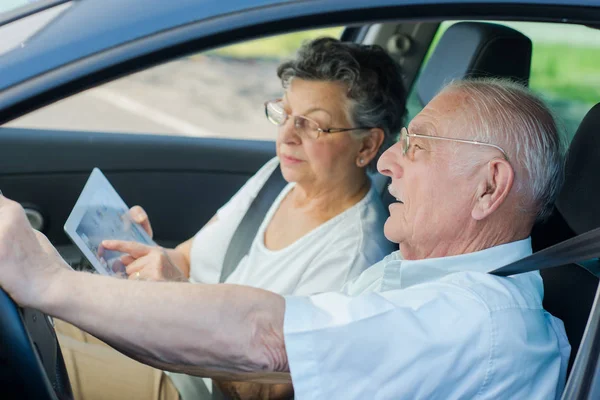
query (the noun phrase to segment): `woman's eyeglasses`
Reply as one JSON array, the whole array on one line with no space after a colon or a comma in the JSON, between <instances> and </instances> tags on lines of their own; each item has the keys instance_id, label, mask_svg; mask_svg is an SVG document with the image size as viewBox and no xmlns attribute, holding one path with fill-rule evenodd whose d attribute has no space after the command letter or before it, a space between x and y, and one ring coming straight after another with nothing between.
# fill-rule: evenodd
<instances>
[{"instance_id":1,"label":"woman's eyeglasses","mask_svg":"<svg viewBox=\"0 0 600 400\"><path fill-rule=\"evenodd\" d=\"M321 134L326 133L328 134L333 133L360 130L367 130L372 128L370 127L337 128L322 129L317 122L307 117L299 115L297 116L291 115L286 112L284 108L282 99L275 99L264 103L266 116L269 121L278 126L284 125L288 119L292 118L295 129L298 135L314 139L318 139Z\"/></svg>"}]
</instances>

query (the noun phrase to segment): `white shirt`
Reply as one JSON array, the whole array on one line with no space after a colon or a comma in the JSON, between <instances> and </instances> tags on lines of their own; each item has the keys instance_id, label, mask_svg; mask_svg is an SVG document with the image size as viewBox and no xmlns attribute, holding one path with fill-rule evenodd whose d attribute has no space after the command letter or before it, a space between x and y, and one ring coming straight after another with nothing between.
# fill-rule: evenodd
<instances>
[{"instance_id":1,"label":"white shirt","mask_svg":"<svg viewBox=\"0 0 600 400\"><path fill-rule=\"evenodd\" d=\"M393 245L383 236L383 226L388 214L373 186L363 199L350 208L316 228L285 248L276 251L267 249L264 243L265 230L282 201L296 183L288 183L274 202L263 220L247 256L243 258L226 282L263 288L280 294L308 295L325 291L339 291L347 281L359 275L363 270L377 262L394 250ZM279 162L275 157L264 165L239 191L232 199L217 212L218 219L198 232L193 241L191 252L190 282L218 283L227 247L236 229L251 203Z\"/></svg>"},{"instance_id":2,"label":"white shirt","mask_svg":"<svg viewBox=\"0 0 600 400\"><path fill-rule=\"evenodd\" d=\"M287 297L284 326L285 342L296 399L553 399L560 396L565 384L566 370L570 350L563 324L542 308L543 284L538 271L504 278L486 274L490 271L531 254L530 238L477 252L458 256L410 261L401 259L398 252L391 254L344 288L344 294L328 293L307 297Z\"/></svg>"}]
</instances>

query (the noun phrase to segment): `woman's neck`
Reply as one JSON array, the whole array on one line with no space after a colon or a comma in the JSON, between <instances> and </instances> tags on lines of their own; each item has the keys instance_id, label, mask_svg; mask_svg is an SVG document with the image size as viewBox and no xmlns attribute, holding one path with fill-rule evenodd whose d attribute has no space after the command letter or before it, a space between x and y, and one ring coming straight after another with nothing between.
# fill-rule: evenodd
<instances>
[{"instance_id":1,"label":"woman's neck","mask_svg":"<svg viewBox=\"0 0 600 400\"><path fill-rule=\"evenodd\" d=\"M294 188L291 194L290 198L293 208L302 209L308 212L314 212L324 216L333 216L338 214L358 203L368 192L370 188L370 180L364 171L360 171L360 174L328 185L321 185L317 187L310 185L305 185L298 183Z\"/></svg>"}]
</instances>

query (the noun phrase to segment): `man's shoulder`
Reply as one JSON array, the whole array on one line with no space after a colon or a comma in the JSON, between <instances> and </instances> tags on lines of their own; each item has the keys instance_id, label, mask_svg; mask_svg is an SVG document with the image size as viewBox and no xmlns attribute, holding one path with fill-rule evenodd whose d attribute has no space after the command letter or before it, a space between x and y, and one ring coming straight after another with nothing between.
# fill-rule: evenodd
<instances>
[{"instance_id":1,"label":"man's shoulder","mask_svg":"<svg viewBox=\"0 0 600 400\"><path fill-rule=\"evenodd\" d=\"M468 271L462 271L448 275L437 282L455 287L456 289L465 291L471 294L487 308L491 312L509 309L517 309L542 310L543 288L543 283L541 277L538 272L534 272L517 275L509 277L501 277L487 273Z\"/></svg>"},{"instance_id":2,"label":"man's shoulder","mask_svg":"<svg viewBox=\"0 0 600 400\"><path fill-rule=\"evenodd\" d=\"M343 293L350 296L355 296L363 293L372 292L377 292L381 291L381 286L386 267L391 263L394 262L398 263L402 258L398 250L387 255L380 260L369 267L358 276L345 284L341 291Z\"/></svg>"}]
</instances>

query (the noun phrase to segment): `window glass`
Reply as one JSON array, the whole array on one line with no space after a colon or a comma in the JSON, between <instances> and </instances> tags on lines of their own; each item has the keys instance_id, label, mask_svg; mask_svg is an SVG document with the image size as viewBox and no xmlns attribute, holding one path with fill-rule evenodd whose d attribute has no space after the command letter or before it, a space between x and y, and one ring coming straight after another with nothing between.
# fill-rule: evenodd
<instances>
[{"instance_id":1,"label":"window glass","mask_svg":"<svg viewBox=\"0 0 600 400\"><path fill-rule=\"evenodd\" d=\"M542 97L555 113L563 127L569 141L574 134L580 122L590 108L600 101L600 30L582 26L563 24L510 22L496 22L513 28L525 34L532 40L533 46L530 85L531 89ZM409 101L409 113L412 118L421 108L413 89ZM431 46L432 50L444 31L454 22L446 22L441 25Z\"/></svg>"},{"instance_id":2,"label":"window glass","mask_svg":"<svg viewBox=\"0 0 600 400\"><path fill-rule=\"evenodd\" d=\"M276 129L264 118L264 101L280 96L282 91L281 84L276 74L276 68L281 62L294 56L295 52L304 41L321 36L340 37L343 27L299 32L250 41L187 57L131 75L76 95L36 111L11 122L7 126L41 129L156 134L274 140Z\"/></svg>"}]
</instances>

